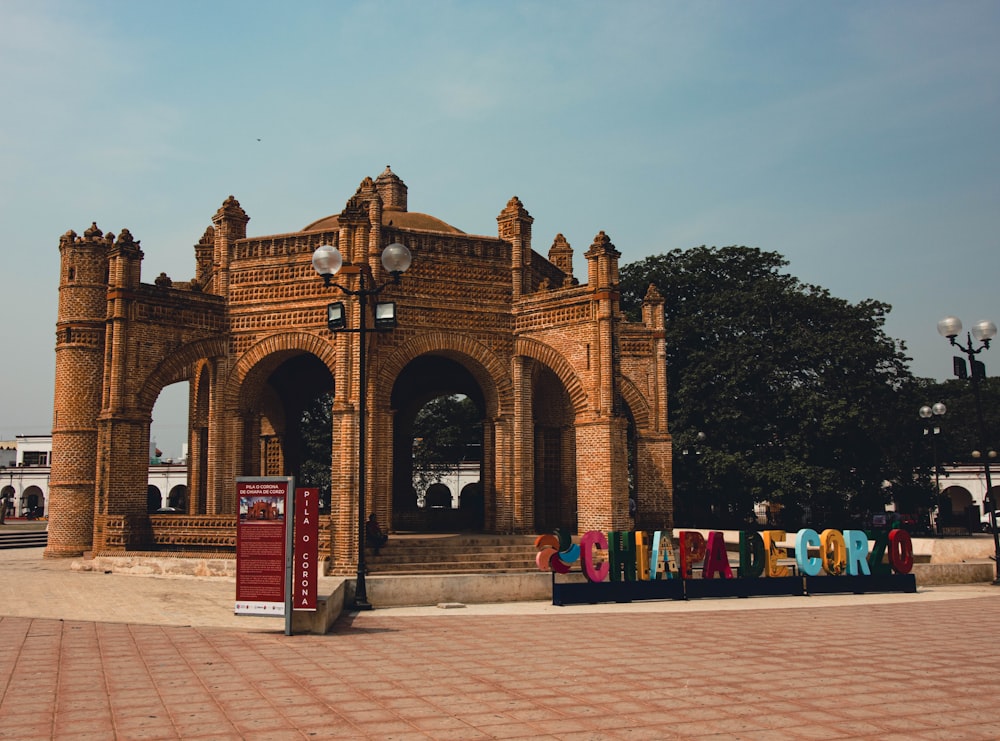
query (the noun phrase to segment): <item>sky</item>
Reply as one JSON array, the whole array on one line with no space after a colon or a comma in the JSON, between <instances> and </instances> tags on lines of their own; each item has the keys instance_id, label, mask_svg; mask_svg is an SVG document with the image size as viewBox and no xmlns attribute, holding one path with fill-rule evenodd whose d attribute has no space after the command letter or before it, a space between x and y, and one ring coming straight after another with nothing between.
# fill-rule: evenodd
<instances>
[{"instance_id":1,"label":"sky","mask_svg":"<svg viewBox=\"0 0 1000 741\"><path fill-rule=\"evenodd\" d=\"M1000 248L1000 2L842 1L838 2L616 0L299 2L2 0L0 9L0 241L4 314L0 439L51 432L60 234L97 224L104 232L128 228L144 250L143 283L164 272L177 281L194 277L194 246L227 196L233 194L249 215L248 236L291 232L341 209L365 176L377 177L388 163L409 187L409 210L429 213L469 233L496 235L496 216L516 194L534 218L533 247L544 255L560 231L576 251L575 272L585 273L582 255L602 229L622 254L622 265L680 247L745 245L783 254L791 274L852 302L872 298L892 305L885 331L905 343L915 375L943 380L950 374L952 353L935 328L942 316L958 315L968 328L983 317L1000 323L997 283ZM179 455L184 426L173 412L187 405L183 389L167 387L155 407L152 435L167 455ZM1000 352L984 356L990 376L1000 370Z\"/></svg>"}]
</instances>

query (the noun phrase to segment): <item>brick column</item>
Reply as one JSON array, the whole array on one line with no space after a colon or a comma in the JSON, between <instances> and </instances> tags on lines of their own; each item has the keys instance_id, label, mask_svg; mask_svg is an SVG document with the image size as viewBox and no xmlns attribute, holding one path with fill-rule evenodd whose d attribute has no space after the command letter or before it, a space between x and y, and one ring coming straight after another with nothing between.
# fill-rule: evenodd
<instances>
[{"instance_id":1,"label":"brick column","mask_svg":"<svg viewBox=\"0 0 1000 741\"><path fill-rule=\"evenodd\" d=\"M515 356L512 370L514 411L513 432L513 492L513 524L515 532L534 532L534 417L532 403L532 360L524 356Z\"/></svg>"},{"instance_id":2,"label":"brick column","mask_svg":"<svg viewBox=\"0 0 1000 741\"><path fill-rule=\"evenodd\" d=\"M580 533L590 530L627 530L630 526L628 508L627 439L627 423L623 418L607 418L576 424L578 529Z\"/></svg>"}]
</instances>

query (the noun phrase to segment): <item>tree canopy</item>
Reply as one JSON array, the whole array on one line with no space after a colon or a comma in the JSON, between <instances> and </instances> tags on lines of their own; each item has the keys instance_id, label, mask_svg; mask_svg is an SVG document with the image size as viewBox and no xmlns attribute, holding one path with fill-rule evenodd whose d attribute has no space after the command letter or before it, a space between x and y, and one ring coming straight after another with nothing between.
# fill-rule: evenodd
<instances>
[{"instance_id":1,"label":"tree canopy","mask_svg":"<svg viewBox=\"0 0 1000 741\"><path fill-rule=\"evenodd\" d=\"M978 451L981 455L988 454L989 449L1000 453L996 421L1000 419L1000 378L994 377L980 380L981 409L984 422L986 438L984 451L977 423L977 412L970 380L953 379L940 383L925 380L919 384L920 391L910 411L914 418L913 424L918 434L922 435L921 427L936 427L940 430L937 441L937 456L942 465L974 462L973 451ZM919 418L918 412L920 405L932 405L938 402L944 403L947 411L943 416L935 416L925 421ZM995 477L1000 482L1000 470ZM997 465L1000 469L1000 459L996 459Z\"/></svg>"},{"instance_id":2,"label":"tree canopy","mask_svg":"<svg viewBox=\"0 0 1000 741\"><path fill-rule=\"evenodd\" d=\"M793 528L804 522L833 526L863 519L870 511L881 511L891 492L884 483L910 481L909 461L892 449L893 429L902 414L903 390L913 385L904 346L886 335L883 327L890 305L870 299L854 303L832 296L828 290L804 283L784 271L788 263L779 253L738 246L718 248L701 247L655 256L621 267L622 308L635 317L650 283L655 284L665 301L670 424L675 446L674 497L677 524L735 526L749 522L756 502L780 505L779 523Z\"/></svg>"},{"instance_id":3,"label":"tree canopy","mask_svg":"<svg viewBox=\"0 0 1000 741\"><path fill-rule=\"evenodd\" d=\"M303 412L298 427L302 451L297 486L315 487L320 489L320 511L324 513L330 512L331 498L332 410L333 392L324 392L311 402Z\"/></svg>"},{"instance_id":4,"label":"tree canopy","mask_svg":"<svg viewBox=\"0 0 1000 741\"><path fill-rule=\"evenodd\" d=\"M413 427L413 469L419 492L423 492L429 484L439 480L440 476L453 470L457 464L472 457L476 460L481 455L482 425L479 413L473 401L463 394L440 396L426 403L417 414Z\"/></svg>"}]
</instances>

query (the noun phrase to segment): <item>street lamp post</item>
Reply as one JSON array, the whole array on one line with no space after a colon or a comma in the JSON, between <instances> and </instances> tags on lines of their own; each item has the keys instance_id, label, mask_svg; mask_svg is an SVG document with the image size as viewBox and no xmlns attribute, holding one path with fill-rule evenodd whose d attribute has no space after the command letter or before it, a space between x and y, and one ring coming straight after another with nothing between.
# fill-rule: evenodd
<instances>
[{"instance_id":1,"label":"street lamp post","mask_svg":"<svg viewBox=\"0 0 1000 741\"><path fill-rule=\"evenodd\" d=\"M924 421L924 436L931 436L931 443L935 478L936 496L939 502L937 510L937 530L940 535L944 523L940 522L942 514L940 504L941 491L940 486L940 471L937 452L937 437L942 430L937 423L930 423L931 417L942 416L948 411L943 403L939 402L932 405L924 405L919 410L919 415Z\"/></svg>"},{"instance_id":2,"label":"street lamp post","mask_svg":"<svg viewBox=\"0 0 1000 741\"><path fill-rule=\"evenodd\" d=\"M997 335L997 326L990 320L980 320L966 335L966 340L964 345L956 339L962 331L962 322L958 318L950 316L939 321L937 327L939 334L947 338L952 346L956 347L967 356L970 368L967 374L964 358L954 357L954 373L960 378L970 377L973 391L978 435L981 450L986 489L984 504L989 507L989 515L994 544L995 578L992 584L1000 586L1000 532L998 534L997 507L992 490L989 450L980 392L979 380L985 377L985 365L976 359L976 355L989 348L992 340ZM973 343L973 337L980 344L977 348Z\"/></svg>"},{"instance_id":3,"label":"street lamp post","mask_svg":"<svg viewBox=\"0 0 1000 741\"><path fill-rule=\"evenodd\" d=\"M410 267L412 256L403 244L394 243L387 246L381 253L382 266L392 277L379 285L375 279L367 262L357 265L358 287L354 290L333 280L343 266L343 257L336 247L322 245L313 252L312 261L315 270L322 276L325 286L338 288L341 292L357 298L359 307L358 328L347 328L343 302L337 302L327 305L327 327L332 331L357 333L359 338L358 405L358 460L357 569L354 601L352 608L356 610L371 610L372 606L367 598L365 546L366 526L366 426L367 404L366 371L366 341L369 303L389 285L399 285L402 274ZM395 326L395 305L392 301L374 304L375 330L390 329Z\"/></svg>"}]
</instances>

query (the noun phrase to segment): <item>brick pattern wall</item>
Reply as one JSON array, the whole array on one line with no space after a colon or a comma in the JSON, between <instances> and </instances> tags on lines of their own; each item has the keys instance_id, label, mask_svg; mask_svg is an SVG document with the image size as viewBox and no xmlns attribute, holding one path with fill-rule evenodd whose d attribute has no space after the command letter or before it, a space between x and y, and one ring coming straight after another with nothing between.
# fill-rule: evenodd
<instances>
[{"instance_id":1,"label":"brick pattern wall","mask_svg":"<svg viewBox=\"0 0 1000 741\"><path fill-rule=\"evenodd\" d=\"M131 235L105 236L94 226L81 237L69 232L61 241L60 303L57 330L52 515L48 555L67 555L95 548L202 545L212 518L235 515L234 478L241 475L285 474L283 410L270 382L282 364L305 353L317 358L334 378L331 514L326 539L333 570L350 574L357 552L359 362L356 335L332 333L326 328L326 304L343 299L351 327L359 326L358 301L323 286L311 267L311 254L319 244L338 245L348 262L337 280L357 289L362 261L379 283L387 279L377 258L382 245L400 241L412 251L414 263L399 285L388 285L380 299L396 301L399 326L392 333L368 335L368 507L385 523L392 522L393 389L412 360L430 354L445 357L463 367L481 390L484 406L483 486L486 529L498 532L533 532L537 506L551 512L575 511L577 530L628 528L627 414L635 421L640 512L659 527L672 523L671 483L661 298L648 295L642 323L626 323L618 309L618 251L602 231L585 254L587 282L580 284L572 274L572 248L559 234L546 258L531 249L533 217L515 196L499 213L497 237L402 228L407 188L388 168L375 180L366 178L338 218L319 230L246 238L248 216L232 196L223 203L194 249L194 279L176 283L162 274L153 284L139 283L142 254ZM155 521L145 516L145 470L151 409L164 385L191 380L190 517ZM535 475L544 477L547 494L536 493ZM535 459L540 439L550 457Z\"/></svg>"}]
</instances>

